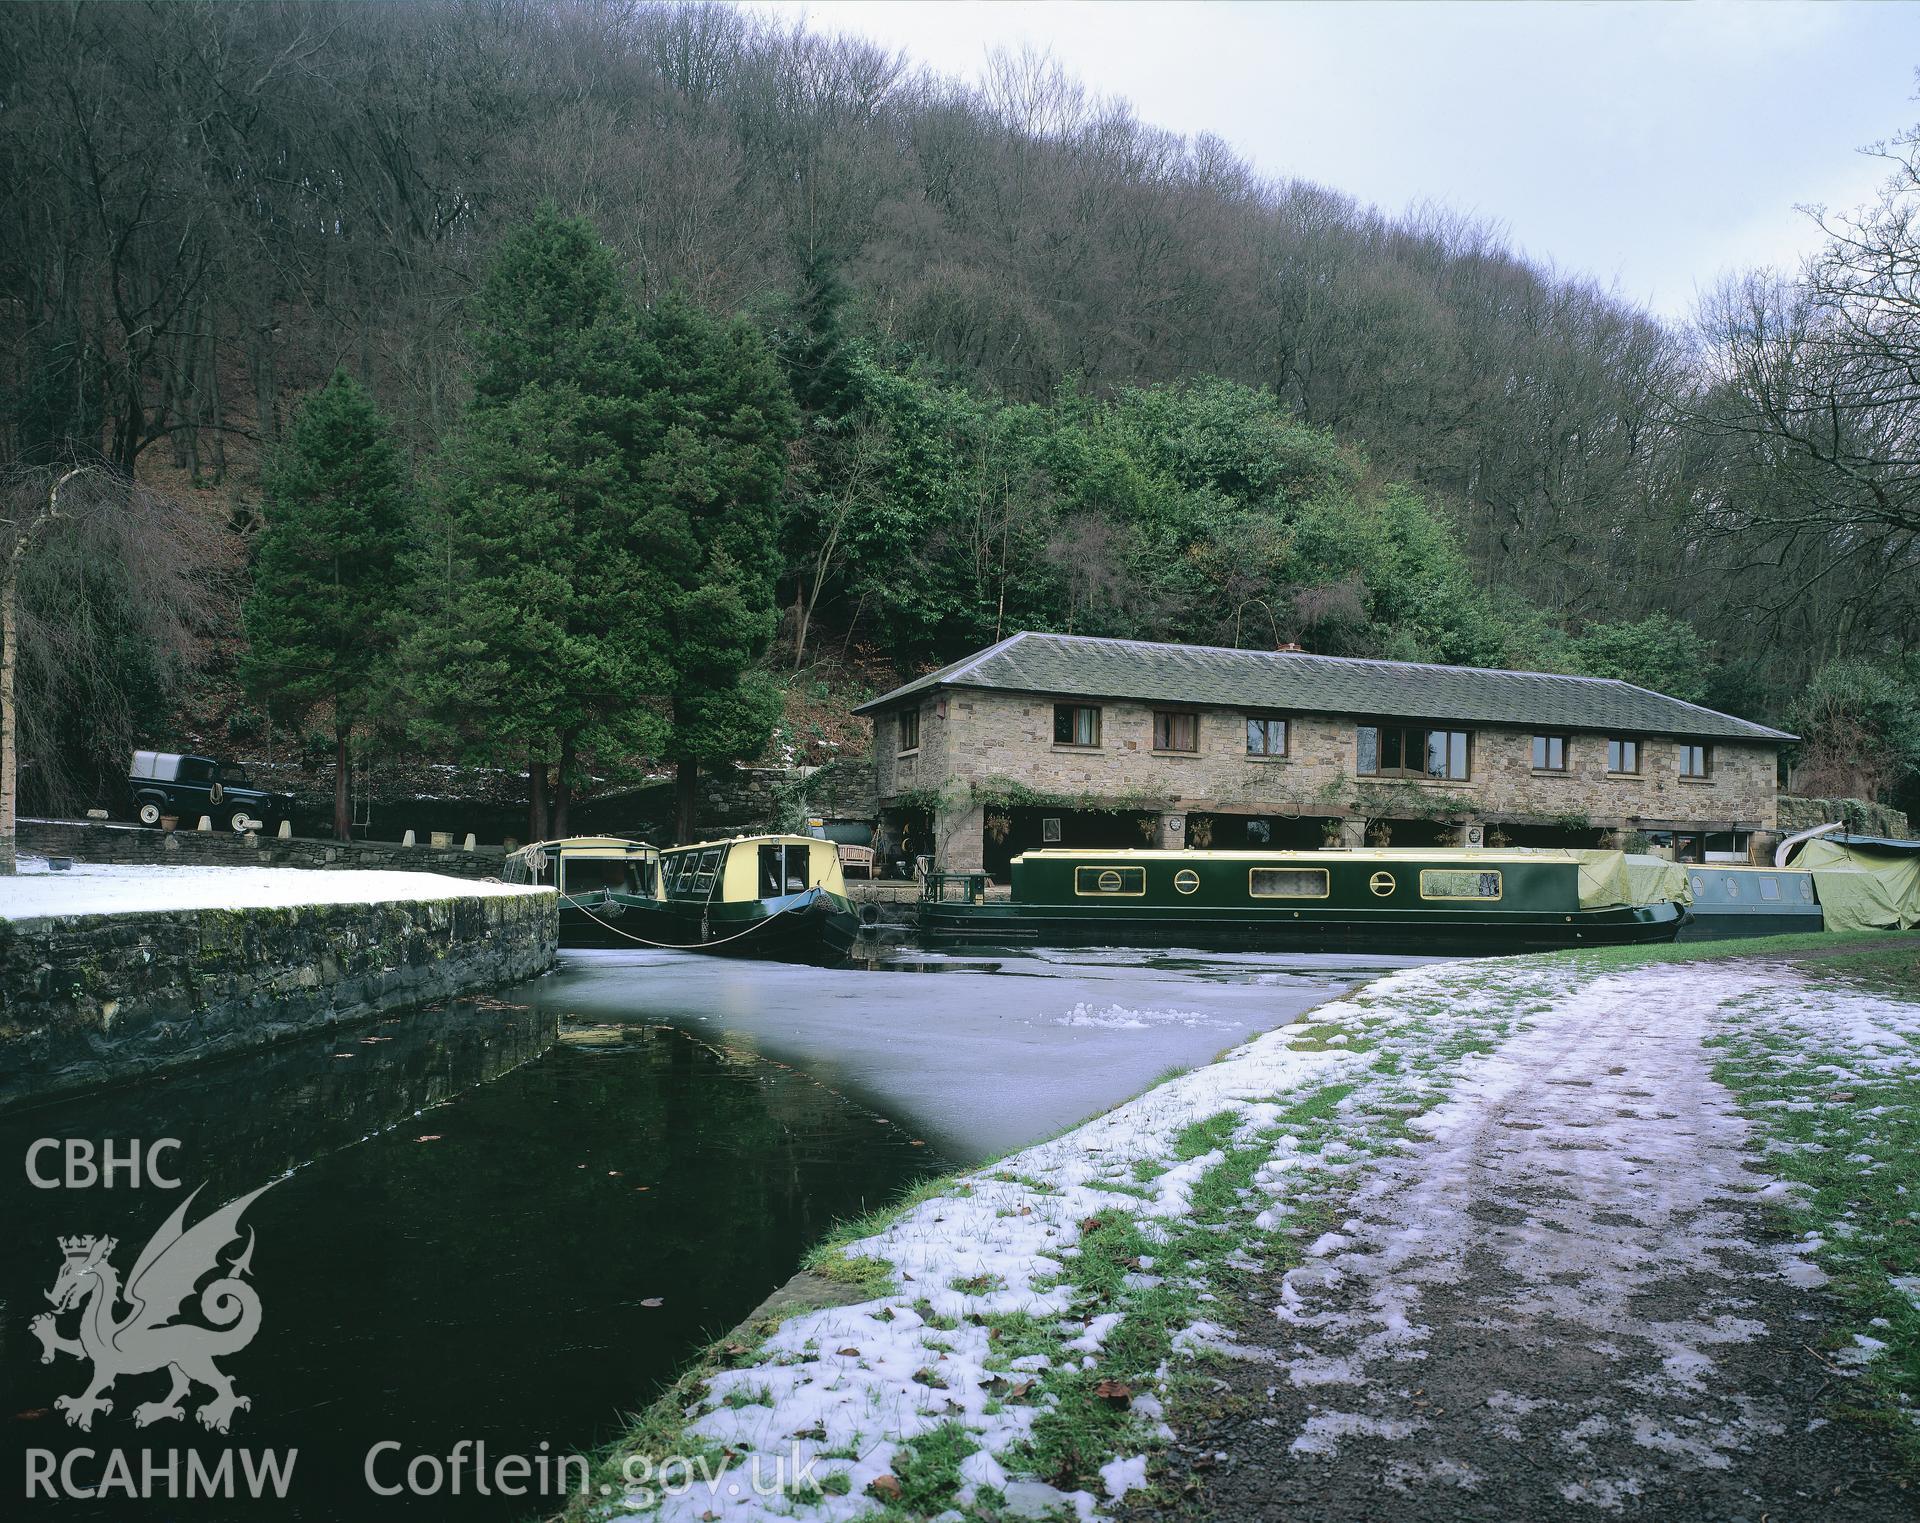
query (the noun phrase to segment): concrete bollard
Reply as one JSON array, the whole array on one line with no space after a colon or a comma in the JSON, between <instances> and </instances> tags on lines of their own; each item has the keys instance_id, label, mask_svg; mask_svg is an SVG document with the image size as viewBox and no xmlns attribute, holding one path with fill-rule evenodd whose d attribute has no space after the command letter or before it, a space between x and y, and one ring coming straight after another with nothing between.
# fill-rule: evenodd
<instances>
[{"instance_id":1,"label":"concrete bollard","mask_svg":"<svg viewBox=\"0 0 1920 1523\"><path fill-rule=\"evenodd\" d=\"M202 832L211 832L212 828L212 821L210 816L204 815L200 817L197 829Z\"/></svg>"},{"instance_id":2,"label":"concrete bollard","mask_svg":"<svg viewBox=\"0 0 1920 1523\"><path fill-rule=\"evenodd\" d=\"M293 838L292 821L283 819L278 827L277 838L283 840L289 840Z\"/></svg>"},{"instance_id":3,"label":"concrete bollard","mask_svg":"<svg viewBox=\"0 0 1920 1523\"><path fill-rule=\"evenodd\" d=\"M403 848L413 848L416 844L416 834L414 830L410 828L404 832L402 843Z\"/></svg>"},{"instance_id":4,"label":"concrete bollard","mask_svg":"<svg viewBox=\"0 0 1920 1523\"><path fill-rule=\"evenodd\" d=\"M477 845L475 833L470 832L466 834L463 845L463 850L470 852L475 851Z\"/></svg>"},{"instance_id":5,"label":"concrete bollard","mask_svg":"<svg viewBox=\"0 0 1920 1523\"><path fill-rule=\"evenodd\" d=\"M100 820L104 821L110 819L109 810L94 808L90 808L85 812L88 819Z\"/></svg>"}]
</instances>

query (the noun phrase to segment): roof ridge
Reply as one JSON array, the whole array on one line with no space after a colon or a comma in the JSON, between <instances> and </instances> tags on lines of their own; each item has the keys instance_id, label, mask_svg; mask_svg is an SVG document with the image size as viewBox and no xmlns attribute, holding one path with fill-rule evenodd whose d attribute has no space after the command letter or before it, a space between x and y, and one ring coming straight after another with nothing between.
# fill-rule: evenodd
<instances>
[{"instance_id":1,"label":"roof ridge","mask_svg":"<svg viewBox=\"0 0 1920 1523\"><path fill-rule=\"evenodd\" d=\"M1386 666L1440 671L1530 677L1546 677L1568 681L1626 687L1635 687L1623 679L1531 669L1485 667L1450 663L1402 660L1388 657L1341 656L1307 651L1268 651L1170 641L1159 641L1041 631L1022 631L1041 638L1154 649L1200 651L1209 653L1264 658L1300 659L1349 665ZM1636 688L1645 693L1653 690Z\"/></svg>"}]
</instances>

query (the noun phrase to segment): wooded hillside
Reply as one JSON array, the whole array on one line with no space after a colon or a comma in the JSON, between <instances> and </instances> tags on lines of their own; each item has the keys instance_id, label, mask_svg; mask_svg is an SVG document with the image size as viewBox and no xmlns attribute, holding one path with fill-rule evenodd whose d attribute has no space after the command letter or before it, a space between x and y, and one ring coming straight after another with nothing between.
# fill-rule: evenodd
<instances>
[{"instance_id":1,"label":"wooded hillside","mask_svg":"<svg viewBox=\"0 0 1920 1523\"><path fill-rule=\"evenodd\" d=\"M976 89L870 45L709 6L609 3L317 4L21 5L0 10L0 340L0 455L21 470L91 453L230 522L238 567L260 527L263 471L304 399L342 369L374 396L422 471L445 454L474 396L476 300L501 239L547 207L597 230L645 310L674 293L719 318L744 317L778 362L795 405L781 513L773 670L861 648L910 670L1022 626L1622 674L1763 720L1819 727L1805 759L1817 791L1897 792L1920 757L1913 672L1920 291L1913 142L1892 145L1886 202L1832 228L1827 254L1806 271L1730 282L1686 331L1515 257L1497 232L1441 210L1389 218L1323 187L1261 176L1218 141L1172 137L1040 59L1004 55ZM72 748L56 695L74 688L72 641L36 644L72 586L50 573L26 583L28 738ZM129 725L165 724L169 663L138 660ZM242 651L204 619L194 656L237 671ZM99 640L138 644L149 624L114 625L115 591L102 584Z\"/></svg>"}]
</instances>

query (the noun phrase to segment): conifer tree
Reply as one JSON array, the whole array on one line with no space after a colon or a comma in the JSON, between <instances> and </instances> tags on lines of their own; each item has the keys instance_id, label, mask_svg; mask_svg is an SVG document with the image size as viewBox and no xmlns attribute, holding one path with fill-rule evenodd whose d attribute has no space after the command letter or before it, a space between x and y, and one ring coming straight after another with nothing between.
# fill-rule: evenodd
<instances>
[{"instance_id":1,"label":"conifer tree","mask_svg":"<svg viewBox=\"0 0 1920 1523\"><path fill-rule=\"evenodd\" d=\"M400 561L409 515L409 473L387 422L364 387L341 371L306 403L287 444L268 470L263 507L264 527L255 546L253 587L243 613L249 648L242 667L243 685L277 712L296 718L322 705L330 707L335 741L334 834L342 841L350 836L350 749L353 732L378 709L382 663L391 647L392 613L402 580Z\"/></svg>"}]
</instances>

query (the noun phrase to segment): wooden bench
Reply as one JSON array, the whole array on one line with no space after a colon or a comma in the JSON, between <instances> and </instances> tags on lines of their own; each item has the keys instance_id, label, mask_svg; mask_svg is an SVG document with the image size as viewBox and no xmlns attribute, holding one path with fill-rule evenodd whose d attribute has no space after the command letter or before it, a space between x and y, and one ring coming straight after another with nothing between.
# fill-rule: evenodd
<instances>
[{"instance_id":1,"label":"wooden bench","mask_svg":"<svg viewBox=\"0 0 1920 1523\"><path fill-rule=\"evenodd\" d=\"M875 852L871 847L840 843L837 848L839 860L844 874L858 868L863 876L869 879L874 877Z\"/></svg>"}]
</instances>

